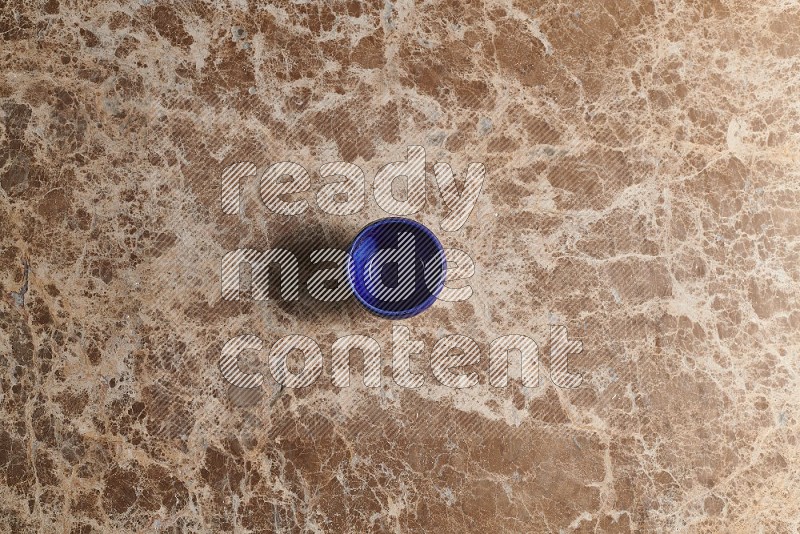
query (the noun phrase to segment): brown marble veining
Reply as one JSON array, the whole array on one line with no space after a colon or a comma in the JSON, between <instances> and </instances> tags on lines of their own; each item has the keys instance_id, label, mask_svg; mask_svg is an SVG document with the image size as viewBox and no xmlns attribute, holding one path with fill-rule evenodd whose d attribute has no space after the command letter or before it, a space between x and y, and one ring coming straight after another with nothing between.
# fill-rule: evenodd
<instances>
[{"instance_id":1,"label":"brown marble veining","mask_svg":"<svg viewBox=\"0 0 800 534\"><path fill-rule=\"evenodd\" d=\"M212 2L0 1L0 532L794 532L800 528L800 8L795 2L697 1L693 2L341 1ZM432 177L427 182L424 209L412 216L436 231L445 246L465 251L476 263L469 300L437 303L424 314L401 322L426 349L411 360L426 382L413 390L392 380L392 323L369 315L351 299L340 304L222 299L219 261L236 247L285 248L301 255L320 247L344 247L363 225L386 215L372 195L372 180L383 164L404 159L410 145L424 146L429 177L435 162L448 162L460 181L470 162L484 163L487 177L472 213L458 232L439 231L448 209ZM218 366L223 343L244 333L261 337L268 345L291 333L313 338L324 354L324 375L309 388L237 388L225 382ZM300 216L275 215L259 200L257 177L243 180L241 213L231 217L220 208L221 178L228 164L251 160L261 172L274 161L293 161L309 170L312 189L296 196L309 204ZM540 346L542 381L537 388L524 388L514 366L505 389L488 384L486 359L491 341L506 334L528 335ZM469 335L481 348L477 387L455 390L437 383L428 363L435 342L451 334ZM346 389L331 385L331 345L349 333L372 336L382 348L381 388L365 388L359 362ZM356 163L366 177L365 208L352 216L331 215L319 207L320 165L336 160ZM577 389L558 388L550 378L550 330L563 324L584 349L569 360L584 382ZM267 372L265 352L247 354L245 368Z\"/></svg>"}]
</instances>

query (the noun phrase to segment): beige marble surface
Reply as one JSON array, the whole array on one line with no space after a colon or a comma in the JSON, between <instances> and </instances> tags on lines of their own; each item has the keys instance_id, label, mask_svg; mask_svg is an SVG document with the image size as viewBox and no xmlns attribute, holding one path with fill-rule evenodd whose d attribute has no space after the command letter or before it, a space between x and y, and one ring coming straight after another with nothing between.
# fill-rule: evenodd
<instances>
[{"instance_id":1,"label":"beige marble surface","mask_svg":"<svg viewBox=\"0 0 800 534\"><path fill-rule=\"evenodd\" d=\"M800 298L800 4L794 1L598 2L360 2L79 2L27 1L0 4L0 532L797 532L800 527ZM424 146L428 163L449 162L460 179L470 161L486 165L486 182L468 221L456 233L438 230L447 211L431 177L419 220L435 230L446 247L462 249L476 262L468 301L436 304L424 314L402 322L426 348L411 364L426 376L423 388L405 389L391 380L392 323L369 315L351 300L340 304L221 299L220 260L235 247L286 248L301 253L320 246L344 247L363 224L386 215L371 195L371 180L385 163L402 159L409 145ZM271 379L254 391L227 386L217 365L224 342L247 332L267 343L298 333L316 340L326 360L323 376L307 389L281 389ZM219 204L222 171L236 161L301 163L312 175L307 210L294 218L272 214L258 200L255 178L245 182L241 215L224 215ZM506 389L489 386L485 366L490 341L508 333L534 338L542 355L542 384L525 389L514 372ZM434 343L449 334L469 335L482 349L479 386L454 391L439 384L426 365ZM383 348L382 386L365 388L359 364L347 389L330 385L331 344L348 333L371 335ZM323 162L354 162L366 173L366 207L351 217L328 215L315 202ZM569 364L584 377L579 389L558 388L549 377L549 327L562 324L584 348ZM247 356L249 369L267 371L264 351Z\"/></svg>"}]
</instances>

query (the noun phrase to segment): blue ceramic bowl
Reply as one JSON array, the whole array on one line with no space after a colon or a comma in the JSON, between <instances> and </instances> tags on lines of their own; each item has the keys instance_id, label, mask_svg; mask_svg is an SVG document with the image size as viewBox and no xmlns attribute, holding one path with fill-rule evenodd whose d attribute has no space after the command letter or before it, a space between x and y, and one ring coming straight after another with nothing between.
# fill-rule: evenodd
<instances>
[{"instance_id":1,"label":"blue ceramic bowl","mask_svg":"<svg viewBox=\"0 0 800 534\"><path fill-rule=\"evenodd\" d=\"M371 223L361 230L351 244L349 249L348 280L356 299L366 308L375 314L388 319L403 319L419 314L432 305L444 285L446 274L446 260L441 243L427 227L413 220L402 218L386 218Z\"/></svg>"}]
</instances>

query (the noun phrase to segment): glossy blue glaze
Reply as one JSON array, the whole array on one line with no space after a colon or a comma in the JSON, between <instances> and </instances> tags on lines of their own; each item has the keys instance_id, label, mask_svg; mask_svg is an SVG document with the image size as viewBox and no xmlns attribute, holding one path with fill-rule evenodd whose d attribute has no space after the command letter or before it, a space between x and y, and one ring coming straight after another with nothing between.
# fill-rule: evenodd
<instances>
[{"instance_id":1,"label":"glossy blue glaze","mask_svg":"<svg viewBox=\"0 0 800 534\"><path fill-rule=\"evenodd\" d=\"M349 247L348 280L356 299L368 310L382 317L393 319L403 319L419 314L432 305L444 285L446 274L446 261L441 243L427 227L413 220L402 218L386 218L371 223L361 230Z\"/></svg>"}]
</instances>

